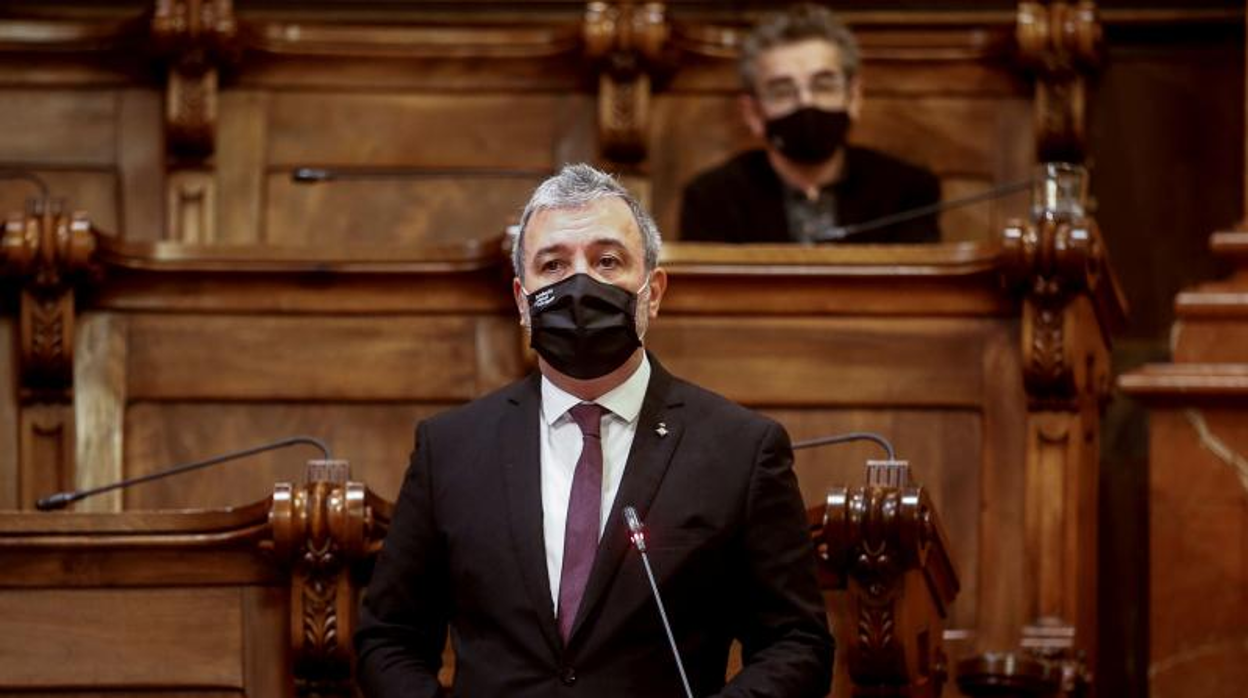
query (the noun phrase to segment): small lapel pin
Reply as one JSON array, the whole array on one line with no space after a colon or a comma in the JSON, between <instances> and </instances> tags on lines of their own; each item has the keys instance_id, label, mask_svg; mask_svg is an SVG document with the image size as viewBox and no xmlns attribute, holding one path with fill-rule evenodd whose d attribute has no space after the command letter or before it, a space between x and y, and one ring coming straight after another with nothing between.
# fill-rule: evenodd
<instances>
[{"instance_id":1,"label":"small lapel pin","mask_svg":"<svg viewBox=\"0 0 1248 698\"><path fill-rule=\"evenodd\" d=\"M665 437L669 432L666 426L665 422L659 422L655 430L659 437Z\"/></svg>"}]
</instances>

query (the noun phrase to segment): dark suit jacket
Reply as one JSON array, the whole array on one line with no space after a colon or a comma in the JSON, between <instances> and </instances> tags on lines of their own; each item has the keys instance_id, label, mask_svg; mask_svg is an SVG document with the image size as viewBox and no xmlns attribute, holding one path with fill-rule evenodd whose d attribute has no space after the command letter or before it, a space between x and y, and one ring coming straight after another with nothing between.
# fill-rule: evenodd
<instances>
[{"instance_id":1,"label":"dark suit jacket","mask_svg":"<svg viewBox=\"0 0 1248 698\"><path fill-rule=\"evenodd\" d=\"M417 446L398 499L394 518L367 592L356 637L360 681L368 696L433 696L437 691L436 677L448 623L456 655L455 696L515 698L576 694L595 698L680 696L684 694L640 560L628 542L621 509L631 503L648 525L651 561L695 696L822 697L830 689L832 648L786 432L774 422L670 375L651 357L652 375L625 470L569 641L565 647L557 631L544 554L539 469L539 375L423 422L417 429ZM742 640L745 667L729 687L723 686L728 649L733 637Z\"/></svg>"},{"instance_id":2,"label":"dark suit jacket","mask_svg":"<svg viewBox=\"0 0 1248 698\"><path fill-rule=\"evenodd\" d=\"M701 173L686 186L682 199L680 239L689 241L746 242L791 242L784 206L784 185L770 164L764 150L753 150L739 154L724 164ZM837 199L838 225L863 223L940 201L940 182L932 172L870 149L850 146L846 149L845 178L833 186ZM932 215L848 236L839 242L860 243L938 242L940 238L938 217Z\"/></svg>"}]
</instances>

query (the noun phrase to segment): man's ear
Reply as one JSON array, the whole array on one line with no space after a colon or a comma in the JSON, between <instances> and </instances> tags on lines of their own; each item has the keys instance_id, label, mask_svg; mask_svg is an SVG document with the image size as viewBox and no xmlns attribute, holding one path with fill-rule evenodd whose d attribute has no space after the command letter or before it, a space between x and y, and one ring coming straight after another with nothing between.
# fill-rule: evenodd
<instances>
[{"instance_id":1,"label":"man's ear","mask_svg":"<svg viewBox=\"0 0 1248 698\"><path fill-rule=\"evenodd\" d=\"M760 139L765 138L765 117L757 100L752 94L744 93L738 97L738 106L742 119L754 137Z\"/></svg>"},{"instance_id":2,"label":"man's ear","mask_svg":"<svg viewBox=\"0 0 1248 698\"><path fill-rule=\"evenodd\" d=\"M521 324L524 325L527 319L528 313L527 298L523 288L523 285L519 277L513 277L513 295L519 315Z\"/></svg>"},{"instance_id":3,"label":"man's ear","mask_svg":"<svg viewBox=\"0 0 1248 698\"><path fill-rule=\"evenodd\" d=\"M860 76L856 75L851 79L850 86L850 92L846 110L851 120L857 121L860 115L863 101L863 91L862 80Z\"/></svg>"},{"instance_id":4,"label":"man's ear","mask_svg":"<svg viewBox=\"0 0 1248 698\"><path fill-rule=\"evenodd\" d=\"M649 285L650 290L649 292L647 313L650 319L654 319L658 316L659 310L667 285L668 278L664 269L660 267L654 269L650 276Z\"/></svg>"}]
</instances>

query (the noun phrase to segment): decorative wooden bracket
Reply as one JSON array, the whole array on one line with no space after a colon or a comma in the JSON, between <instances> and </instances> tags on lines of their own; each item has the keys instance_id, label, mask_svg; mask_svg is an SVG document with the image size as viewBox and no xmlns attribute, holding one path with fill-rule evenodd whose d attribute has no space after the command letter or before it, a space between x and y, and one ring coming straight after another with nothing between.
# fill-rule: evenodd
<instances>
[{"instance_id":1,"label":"decorative wooden bracket","mask_svg":"<svg viewBox=\"0 0 1248 698\"><path fill-rule=\"evenodd\" d=\"M1016 35L1022 61L1037 77L1035 103L1037 160L1083 163L1086 153L1086 77L1100 62L1103 34L1095 2L1091 0L1072 1L1020 1L1017 14Z\"/></svg>"},{"instance_id":2,"label":"decorative wooden bracket","mask_svg":"<svg viewBox=\"0 0 1248 698\"><path fill-rule=\"evenodd\" d=\"M72 394L75 281L90 272L98 235L83 213L64 214L62 205L45 206L41 200L24 214L14 214L7 219L0 245L0 276L20 283L20 383L23 403L68 402Z\"/></svg>"},{"instance_id":3,"label":"decorative wooden bracket","mask_svg":"<svg viewBox=\"0 0 1248 698\"><path fill-rule=\"evenodd\" d=\"M1086 351L1072 327L1079 320L1070 304L1077 294L1096 295L1104 280L1107 260L1100 232L1095 220L1085 216L1070 217L1041 215L1033 222L1012 221L1004 230L1002 275L1006 284L1019 289L1024 295L1021 344L1024 361L1024 382L1033 406L1041 405L1068 410L1076 409L1082 396L1107 397L1110 389L1109 366Z\"/></svg>"},{"instance_id":4,"label":"decorative wooden bracket","mask_svg":"<svg viewBox=\"0 0 1248 698\"><path fill-rule=\"evenodd\" d=\"M663 2L634 3L626 0L621 2L588 2L582 31L586 55L596 63L599 80L598 130L600 149L605 157L620 162L636 162L646 158L650 100L654 79L663 73L664 53L671 31Z\"/></svg>"},{"instance_id":5,"label":"decorative wooden bracket","mask_svg":"<svg viewBox=\"0 0 1248 698\"><path fill-rule=\"evenodd\" d=\"M824 587L848 590L849 617L840 621L852 623L852 641L847 649L847 665L855 696L939 696L947 676L947 661L942 646L943 620L960 587L944 534L926 489L908 484L907 467L899 463L886 466L887 470L900 471L904 477L885 480L869 475L866 487L830 489L824 508L811 510L814 541L819 555L821 580Z\"/></svg>"},{"instance_id":6,"label":"decorative wooden bracket","mask_svg":"<svg viewBox=\"0 0 1248 698\"><path fill-rule=\"evenodd\" d=\"M309 468L309 482L300 488L283 482L276 485L270 517L273 538L270 545L278 559L290 567L291 638L297 696L353 696L351 637L355 626L359 571L379 550L389 524L390 505L368 491L362 483L348 482L345 462L329 462L317 472Z\"/></svg>"},{"instance_id":7,"label":"decorative wooden bracket","mask_svg":"<svg viewBox=\"0 0 1248 698\"><path fill-rule=\"evenodd\" d=\"M168 62L165 117L167 145L173 154L193 160L205 159L214 153L217 112L217 96L220 67L236 64L241 48L231 0L156 0L150 26L151 41L155 52Z\"/></svg>"}]
</instances>

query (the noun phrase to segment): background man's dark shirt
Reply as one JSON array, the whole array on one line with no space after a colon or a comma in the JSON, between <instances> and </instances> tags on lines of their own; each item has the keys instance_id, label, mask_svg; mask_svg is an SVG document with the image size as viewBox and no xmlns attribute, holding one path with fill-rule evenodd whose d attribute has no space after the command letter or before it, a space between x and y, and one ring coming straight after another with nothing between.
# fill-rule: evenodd
<instances>
[{"instance_id":1,"label":"background man's dark shirt","mask_svg":"<svg viewBox=\"0 0 1248 698\"><path fill-rule=\"evenodd\" d=\"M802 241L806 236L802 231L790 231L789 222L792 190L785 186L770 164L764 150L752 150L740 154L720 166L699 174L685 189L682 203L680 240L745 243ZM821 198L828 197L832 203L836 226L861 223L938 202L940 198L940 181L929 171L880 152L849 145L846 150L844 177L821 192ZM846 236L839 242L856 243L905 242L939 242L940 236L937 216L932 215Z\"/></svg>"}]
</instances>

